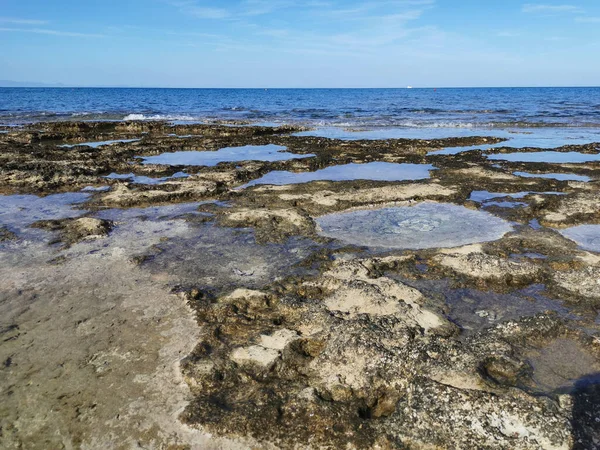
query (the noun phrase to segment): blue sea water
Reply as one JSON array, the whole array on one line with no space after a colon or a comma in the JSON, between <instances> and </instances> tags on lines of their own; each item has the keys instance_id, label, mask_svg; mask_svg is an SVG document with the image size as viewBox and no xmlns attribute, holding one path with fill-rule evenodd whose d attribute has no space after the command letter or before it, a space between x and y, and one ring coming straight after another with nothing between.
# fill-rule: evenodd
<instances>
[{"instance_id":1,"label":"blue sea water","mask_svg":"<svg viewBox=\"0 0 600 450\"><path fill-rule=\"evenodd\" d=\"M600 88L458 88L436 89L195 89L96 88L0 88L0 124L9 125L48 120L96 120L159 119L188 122L202 122L218 120L246 120L255 123L298 123L318 127L374 128L379 127L414 128L448 128L452 129L558 127L600 128Z\"/></svg>"}]
</instances>

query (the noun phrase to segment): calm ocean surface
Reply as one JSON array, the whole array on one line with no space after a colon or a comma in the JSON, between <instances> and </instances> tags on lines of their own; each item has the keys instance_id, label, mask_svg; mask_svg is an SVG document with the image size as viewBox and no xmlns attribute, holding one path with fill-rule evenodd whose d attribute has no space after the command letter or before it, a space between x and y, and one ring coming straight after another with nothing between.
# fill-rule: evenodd
<instances>
[{"instance_id":1,"label":"calm ocean surface","mask_svg":"<svg viewBox=\"0 0 600 450\"><path fill-rule=\"evenodd\" d=\"M238 120L270 124L293 123L328 129L328 135L344 138L345 128L375 130L375 137L438 137L442 135L465 135L481 129L496 130L525 129L539 136L569 135L586 141L600 136L600 88L485 88L411 89L137 89L120 88L0 88L0 125L12 125L49 120L97 120L162 119L177 122L209 122L217 120Z\"/></svg>"}]
</instances>

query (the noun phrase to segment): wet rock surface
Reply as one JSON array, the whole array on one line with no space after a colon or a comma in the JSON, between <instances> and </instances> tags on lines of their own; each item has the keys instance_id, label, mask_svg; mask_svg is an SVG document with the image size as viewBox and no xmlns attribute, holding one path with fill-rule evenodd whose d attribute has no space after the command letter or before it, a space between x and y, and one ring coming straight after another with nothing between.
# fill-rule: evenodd
<instances>
[{"instance_id":1,"label":"wet rock surface","mask_svg":"<svg viewBox=\"0 0 600 450\"><path fill-rule=\"evenodd\" d=\"M515 347L492 334L509 334L512 340L529 339L525 332L503 329L482 333L462 342L456 338L457 330L419 291L385 277L374 277L365 266L373 261L355 261L334 264L320 276L300 285L296 292L258 291L236 291L211 303L197 305L201 320L207 324L203 340L183 365L184 375L196 396L183 415L186 421L201 423L213 432L240 432L286 447L295 442L311 442L312 446L338 448L352 445L362 448L436 445L451 448L478 445L494 448L569 448L572 444L570 413L549 399L534 397L513 387L527 374L527 362L518 357Z\"/></svg>"},{"instance_id":2,"label":"wet rock surface","mask_svg":"<svg viewBox=\"0 0 600 450\"><path fill-rule=\"evenodd\" d=\"M51 231L55 231L59 233L59 241L68 246L72 245L85 239L90 239L101 238L107 236L113 227L113 224L109 221L96 218L86 217L81 218L56 220L45 220L34 223L33 226L39 228Z\"/></svg>"},{"instance_id":3,"label":"wet rock surface","mask_svg":"<svg viewBox=\"0 0 600 450\"><path fill-rule=\"evenodd\" d=\"M299 134L294 127L234 127L219 125L172 125L160 122L42 123L0 134L0 338L0 446L4 448L297 448L407 448L594 449L600 441L598 421L600 356L597 311L600 300L600 258L596 244L600 166L596 144L550 149L562 157L546 161L541 149L487 148L501 139L477 137L430 140L339 140ZM213 166L145 164L143 158L179 152L217 152L221 149L277 145L298 157L278 161L237 158ZM427 169L428 176L321 177L321 170L371 163L404 164ZM306 181L297 185L280 183L273 173ZM460 146L468 150L452 154L436 150ZM586 162L572 161L572 152L585 156ZM111 140L106 146L75 145Z\"/></svg>"}]
</instances>

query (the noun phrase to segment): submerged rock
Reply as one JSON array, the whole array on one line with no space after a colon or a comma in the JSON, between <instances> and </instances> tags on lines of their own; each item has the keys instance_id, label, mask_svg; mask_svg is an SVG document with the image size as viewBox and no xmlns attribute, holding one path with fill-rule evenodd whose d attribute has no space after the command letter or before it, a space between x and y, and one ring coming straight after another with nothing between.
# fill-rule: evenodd
<instances>
[{"instance_id":1,"label":"submerged rock","mask_svg":"<svg viewBox=\"0 0 600 450\"><path fill-rule=\"evenodd\" d=\"M110 221L96 218L86 217L74 219L51 220L41 221L34 224L34 227L46 229L50 231L58 231L60 235L60 240L68 246L72 245L85 239L89 239L100 238L108 235L113 227L113 223Z\"/></svg>"},{"instance_id":2,"label":"submerged rock","mask_svg":"<svg viewBox=\"0 0 600 450\"><path fill-rule=\"evenodd\" d=\"M256 228L257 239L260 241L281 242L290 236L311 234L314 229L314 225L313 221L307 214L295 209L257 209L241 209L230 211L224 211L221 223L227 226L241 226L243 227L252 226Z\"/></svg>"},{"instance_id":3,"label":"submerged rock","mask_svg":"<svg viewBox=\"0 0 600 450\"><path fill-rule=\"evenodd\" d=\"M9 230L4 226L0 226L0 242L9 241L17 239L17 235L11 231Z\"/></svg>"}]
</instances>

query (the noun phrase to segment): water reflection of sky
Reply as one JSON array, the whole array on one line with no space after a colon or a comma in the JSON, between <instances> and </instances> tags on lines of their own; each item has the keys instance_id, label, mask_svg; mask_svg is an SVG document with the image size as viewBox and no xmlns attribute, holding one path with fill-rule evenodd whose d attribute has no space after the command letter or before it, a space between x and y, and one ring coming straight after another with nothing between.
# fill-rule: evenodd
<instances>
[{"instance_id":1,"label":"water reflection of sky","mask_svg":"<svg viewBox=\"0 0 600 450\"><path fill-rule=\"evenodd\" d=\"M248 183L245 187L261 184L281 185L307 183L307 182L323 180L330 181L363 180L386 181L397 181L426 179L430 177L429 170L435 170L434 166L427 164L404 164L380 162L370 162L372 163L358 164L353 163L344 165L334 166L312 172L305 172L297 173L285 171L276 171L270 172L261 178Z\"/></svg>"},{"instance_id":2,"label":"water reflection of sky","mask_svg":"<svg viewBox=\"0 0 600 450\"><path fill-rule=\"evenodd\" d=\"M451 204L425 202L411 207L386 208L373 210L363 210L330 214L315 219L319 226L319 233L324 236L340 240L350 244L372 247L415 249L450 247L456 247L473 243L493 241L498 239L512 230L511 224L491 214Z\"/></svg>"},{"instance_id":3,"label":"water reflection of sky","mask_svg":"<svg viewBox=\"0 0 600 450\"><path fill-rule=\"evenodd\" d=\"M155 156L141 158L145 164L160 164L178 166L214 166L223 162L258 161L265 161L270 162L313 157L314 154L302 155L286 152L286 147L270 144L271 145L255 146L229 147L223 148L217 151L184 151L165 153Z\"/></svg>"},{"instance_id":4,"label":"water reflection of sky","mask_svg":"<svg viewBox=\"0 0 600 450\"><path fill-rule=\"evenodd\" d=\"M468 147L455 147L442 150L435 154L451 154L472 149L487 149L500 146L505 146L517 148L531 147L546 148L554 148L566 145L581 145L600 141L600 128L570 128L566 127L558 128L547 127L531 128L498 129L494 128L454 128L450 127L420 128L383 128L353 131L343 128L329 127L297 133L294 136L313 136L349 140L416 139L440 139L454 137L488 136L508 139L508 141L497 144Z\"/></svg>"},{"instance_id":5,"label":"water reflection of sky","mask_svg":"<svg viewBox=\"0 0 600 450\"><path fill-rule=\"evenodd\" d=\"M101 146L114 144L117 143L130 143L140 141L140 139L124 139L122 140L111 140L92 142L88 142L72 144L66 144L59 146L61 147L70 148L80 146L86 146L94 148L97 148Z\"/></svg>"}]
</instances>

